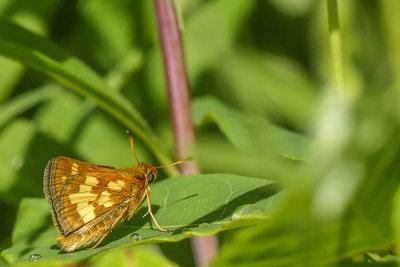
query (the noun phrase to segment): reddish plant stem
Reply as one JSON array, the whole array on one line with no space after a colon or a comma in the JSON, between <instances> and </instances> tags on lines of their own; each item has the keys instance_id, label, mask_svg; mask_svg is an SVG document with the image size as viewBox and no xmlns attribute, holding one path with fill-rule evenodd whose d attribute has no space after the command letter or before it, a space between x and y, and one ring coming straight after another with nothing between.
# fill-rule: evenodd
<instances>
[{"instance_id":1,"label":"reddish plant stem","mask_svg":"<svg viewBox=\"0 0 400 267\"><path fill-rule=\"evenodd\" d=\"M175 142L176 158L181 159L193 155L194 147L194 132L192 124L190 106L190 94L186 75L182 45L180 33L176 20L174 7L171 0L154 0L156 10L159 33L161 41L165 71L167 82L170 114L173 127ZM194 160L180 165L179 168L182 174L196 174L200 172Z\"/></svg>"},{"instance_id":2,"label":"reddish plant stem","mask_svg":"<svg viewBox=\"0 0 400 267\"><path fill-rule=\"evenodd\" d=\"M181 37L172 0L154 0L157 21L163 54L164 65L167 82L170 114L174 133L176 157L181 159L194 154L195 136L191 117L190 102L190 94L185 67ZM216 236L209 236L207 237L196 237L192 238L192 246L196 264L200 266L208 265L216 254L217 248L217 241ZM189 161L179 165L179 169L182 174L198 174L199 170L195 161Z\"/></svg>"}]
</instances>

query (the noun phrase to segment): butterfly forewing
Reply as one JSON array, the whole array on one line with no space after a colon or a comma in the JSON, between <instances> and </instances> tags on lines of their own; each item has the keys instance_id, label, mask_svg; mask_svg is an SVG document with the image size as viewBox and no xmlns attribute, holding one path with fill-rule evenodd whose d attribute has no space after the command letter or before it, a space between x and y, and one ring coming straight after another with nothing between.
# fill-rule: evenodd
<instances>
[{"instance_id":1,"label":"butterfly forewing","mask_svg":"<svg viewBox=\"0 0 400 267\"><path fill-rule=\"evenodd\" d=\"M66 242L67 244L69 239L73 240L75 246L81 247L95 242L114 228L116 223L107 222L110 220L119 222L134 213L138 205L132 206L132 202L140 204L143 200L145 195L145 187L143 182L125 172L116 170L115 168L92 164L64 157L58 157L50 160L46 168L44 185L46 197L51 206L53 220L58 229L62 234L59 238L59 243ZM98 230L93 231L94 227Z\"/></svg>"}]
</instances>

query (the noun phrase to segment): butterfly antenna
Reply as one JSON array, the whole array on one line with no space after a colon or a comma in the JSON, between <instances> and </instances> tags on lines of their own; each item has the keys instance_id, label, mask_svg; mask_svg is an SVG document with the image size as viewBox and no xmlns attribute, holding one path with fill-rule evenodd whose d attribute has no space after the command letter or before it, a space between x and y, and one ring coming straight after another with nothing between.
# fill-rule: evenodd
<instances>
[{"instance_id":1,"label":"butterfly antenna","mask_svg":"<svg viewBox=\"0 0 400 267\"><path fill-rule=\"evenodd\" d=\"M193 157L191 156L188 157L180 160L166 165L156 166L153 168L159 168L168 167L174 165L180 164L184 162L193 160Z\"/></svg>"},{"instance_id":2,"label":"butterfly antenna","mask_svg":"<svg viewBox=\"0 0 400 267\"><path fill-rule=\"evenodd\" d=\"M131 145L133 152L135 158L138 164L140 163L140 162L137 157L134 147L134 139L132 133L128 130L126 130L126 132L129 136Z\"/></svg>"}]
</instances>

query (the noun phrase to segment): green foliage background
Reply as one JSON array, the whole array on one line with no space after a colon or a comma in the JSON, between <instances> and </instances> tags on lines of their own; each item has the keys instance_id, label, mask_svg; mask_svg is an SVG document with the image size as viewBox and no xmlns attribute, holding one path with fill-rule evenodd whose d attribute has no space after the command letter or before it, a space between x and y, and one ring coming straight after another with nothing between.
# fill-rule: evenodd
<instances>
[{"instance_id":1,"label":"green foliage background","mask_svg":"<svg viewBox=\"0 0 400 267\"><path fill-rule=\"evenodd\" d=\"M0 4L0 204L3 218L0 222L1 263L27 263L33 253L42 256L34 264L52 264L58 266L68 262L82 262L95 266L124 265L194 266L188 236L217 234L221 245L212 266L297 266L351 264L370 262L385 262L396 266L399 261L397 244L400 237L400 156L399 119L400 35L398 29L400 7L396 0L338 1L345 89L340 91L333 84L330 50L326 1L308 0L175 0L180 20L192 98L192 115L196 131L196 158L204 175L174 176L177 170L170 168L160 174L151 191L155 212L161 224L173 231L164 234L153 229L149 218L141 218L146 209L145 203L132 220L121 225L95 250L62 254L54 245L58 233L50 220L50 211L42 192L44 167L51 157L63 155L93 163L118 167L131 166L134 161L125 129L131 129L136 137L136 151L142 161L165 164L173 160L173 142L161 53L152 1L106 0L51 0L29 1L2 0ZM141 240L132 239L134 233L141 235Z\"/></svg>"}]
</instances>

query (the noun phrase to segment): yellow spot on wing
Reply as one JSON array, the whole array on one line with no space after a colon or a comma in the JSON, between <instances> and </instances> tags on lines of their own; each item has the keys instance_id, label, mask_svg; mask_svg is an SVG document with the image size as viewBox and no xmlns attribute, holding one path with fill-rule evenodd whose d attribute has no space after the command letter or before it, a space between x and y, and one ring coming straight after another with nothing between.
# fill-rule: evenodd
<instances>
[{"instance_id":1,"label":"yellow spot on wing","mask_svg":"<svg viewBox=\"0 0 400 267\"><path fill-rule=\"evenodd\" d=\"M113 202L106 202L102 205L107 208L108 207L109 207L113 206Z\"/></svg>"},{"instance_id":2,"label":"yellow spot on wing","mask_svg":"<svg viewBox=\"0 0 400 267\"><path fill-rule=\"evenodd\" d=\"M109 182L107 186L109 189L117 191L121 191L123 186L125 185L125 182L121 180L117 180L116 182L112 181Z\"/></svg>"},{"instance_id":3,"label":"yellow spot on wing","mask_svg":"<svg viewBox=\"0 0 400 267\"><path fill-rule=\"evenodd\" d=\"M85 184L91 186L95 186L99 183L97 178L93 176L86 176Z\"/></svg>"},{"instance_id":4,"label":"yellow spot on wing","mask_svg":"<svg viewBox=\"0 0 400 267\"><path fill-rule=\"evenodd\" d=\"M102 205L107 208L107 207L111 207L113 204L113 202L112 201L108 201L110 200L110 196L111 194L109 192L105 191L103 191L98 199L98 204L101 205Z\"/></svg>"},{"instance_id":5,"label":"yellow spot on wing","mask_svg":"<svg viewBox=\"0 0 400 267\"><path fill-rule=\"evenodd\" d=\"M122 180L117 180L117 184L122 188L124 185L125 187L125 182Z\"/></svg>"},{"instance_id":6,"label":"yellow spot on wing","mask_svg":"<svg viewBox=\"0 0 400 267\"><path fill-rule=\"evenodd\" d=\"M78 203L77 206L78 213L79 211L80 210L81 210L89 206L88 202L81 202L83 203Z\"/></svg>"},{"instance_id":7,"label":"yellow spot on wing","mask_svg":"<svg viewBox=\"0 0 400 267\"><path fill-rule=\"evenodd\" d=\"M92 186L84 185L80 185L79 188L79 192L83 193L86 192L91 192L92 190Z\"/></svg>"},{"instance_id":8,"label":"yellow spot on wing","mask_svg":"<svg viewBox=\"0 0 400 267\"><path fill-rule=\"evenodd\" d=\"M75 175L78 174L78 164L74 163L73 162L71 169L71 175Z\"/></svg>"},{"instance_id":9,"label":"yellow spot on wing","mask_svg":"<svg viewBox=\"0 0 400 267\"><path fill-rule=\"evenodd\" d=\"M92 220L96 217L94 211L94 207L86 202L82 202L84 203L78 203L77 206L77 210L82 219L84 223L86 223Z\"/></svg>"},{"instance_id":10,"label":"yellow spot on wing","mask_svg":"<svg viewBox=\"0 0 400 267\"><path fill-rule=\"evenodd\" d=\"M100 196L98 200L100 202L98 203L103 202L109 201L110 197L111 194L109 192L105 191L103 191Z\"/></svg>"},{"instance_id":11,"label":"yellow spot on wing","mask_svg":"<svg viewBox=\"0 0 400 267\"><path fill-rule=\"evenodd\" d=\"M96 194L95 194L88 192L82 192L84 193L79 193L71 194L68 196L72 204L85 202L94 201L96 198Z\"/></svg>"}]
</instances>

